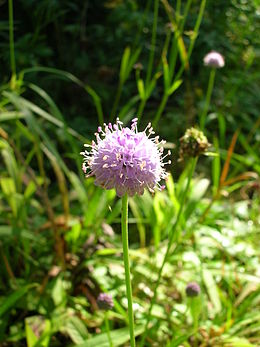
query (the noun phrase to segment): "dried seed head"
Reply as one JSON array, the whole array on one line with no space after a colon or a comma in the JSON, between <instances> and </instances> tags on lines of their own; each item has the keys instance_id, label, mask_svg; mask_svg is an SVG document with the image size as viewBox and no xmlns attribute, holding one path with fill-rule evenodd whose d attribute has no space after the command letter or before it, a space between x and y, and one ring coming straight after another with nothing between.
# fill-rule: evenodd
<instances>
[{"instance_id":1,"label":"dried seed head","mask_svg":"<svg viewBox=\"0 0 260 347\"><path fill-rule=\"evenodd\" d=\"M198 129L192 127L188 129L187 129L184 135L180 140L180 150L179 152L180 160L183 160L184 157L195 157L200 155L201 154L205 153L210 145L206 137L203 133L203 132Z\"/></svg>"}]
</instances>

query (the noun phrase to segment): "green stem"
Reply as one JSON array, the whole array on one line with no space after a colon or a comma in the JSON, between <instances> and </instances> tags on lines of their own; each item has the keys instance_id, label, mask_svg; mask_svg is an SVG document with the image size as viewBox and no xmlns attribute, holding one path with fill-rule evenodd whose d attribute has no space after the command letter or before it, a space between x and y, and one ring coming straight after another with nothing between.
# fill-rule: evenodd
<instances>
[{"instance_id":1,"label":"green stem","mask_svg":"<svg viewBox=\"0 0 260 347\"><path fill-rule=\"evenodd\" d=\"M133 44L133 48L137 48L140 43L140 39L144 25L146 21L148 12L150 8L151 2L151 0L147 0L146 6L142 16L141 23L139 27L137 35L135 36L135 40Z\"/></svg>"},{"instance_id":2,"label":"green stem","mask_svg":"<svg viewBox=\"0 0 260 347\"><path fill-rule=\"evenodd\" d=\"M16 75L16 66L15 59L14 40L14 31L13 12L13 1L11 0L8 1L9 11L9 39L10 57L10 62L12 75L12 79L15 79Z\"/></svg>"},{"instance_id":3,"label":"green stem","mask_svg":"<svg viewBox=\"0 0 260 347\"><path fill-rule=\"evenodd\" d=\"M195 25L193 32L192 38L191 41L188 52L188 56L189 58L191 54L196 40L199 33L199 29L202 21L205 9L207 0L202 0L200 6L199 12Z\"/></svg>"},{"instance_id":4,"label":"green stem","mask_svg":"<svg viewBox=\"0 0 260 347\"><path fill-rule=\"evenodd\" d=\"M122 216L121 221L122 233L123 253L125 272L126 291L127 295L128 303L129 328L130 334L130 341L131 347L135 347L134 323L133 307L132 298L132 293L130 273L129 255L128 246L128 197L126 193L122 198Z\"/></svg>"},{"instance_id":5,"label":"green stem","mask_svg":"<svg viewBox=\"0 0 260 347\"><path fill-rule=\"evenodd\" d=\"M172 81L174 73L177 60L178 52L178 35L181 35L182 33L185 22L192 0L188 0L188 2L186 6L185 5L185 10L182 24L181 24L179 32L175 32L173 37L172 42L170 53L169 68L169 80ZM155 129L157 125L165 108L169 98L169 96L166 90L165 92L162 99L156 114L153 121L153 126ZM200 26L201 20L201 15L203 14L204 8L202 5L201 8L203 8L203 11L200 10L200 13L199 18L200 16L199 24ZM199 27L198 25L198 20L195 27L198 29ZM190 57L191 51L190 49L190 53L188 55L188 60ZM181 2L180 4L179 2L178 8L180 9ZM184 71L184 63L182 66ZM176 78L173 80L175 81L178 79ZM171 81L170 84L174 84Z\"/></svg>"},{"instance_id":6,"label":"green stem","mask_svg":"<svg viewBox=\"0 0 260 347\"><path fill-rule=\"evenodd\" d=\"M170 84L173 78L174 73L177 60L178 53L177 40L176 33L173 37L172 42L170 53L169 66L169 76Z\"/></svg>"},{"instance_id":7,"label":"green stem","mask_svg":"<svg viewBox=\"0 0 260 347\"><path fill-rule=\"evenodd\" d=\"M154 59L155 47L156 42L157 26L158 12L159 4L159 0L155 0L154 5L154 16L152 33L151 46L150 54L149 57L147 73L146 80L146 84L145 82L146 88L150 82L152 71L153 63Z\"/></svg>"},{"instance_id":8,"label":"green stem","mask_svg":"<svg viewBox=\"0 0 260 347\"><path fill-rule=\"evenodd\" d=\"M148 331L148 326L150 322L152 314L152 309L156 301L157 297L157 293L164 267L168 259L172 245L175 239L175 236L177 228L181 219L182 213L185 203L187 195L190 185L191 181L196 165L197 161L197 157L192 159L191 166L189 173L188 180L184 191L182 195L180 206L175 223L174 224L171 233L167 248L162 264L159 270L158 276L154 290L154 294L149 308L148 315L145 327L145 331L142 337L141 344L140 342L140 347L144 347L145 339L147 335ZM169 227L170 228L172 224L172 222L170 222Z\"/></svg>"},{"instance_id":9,"label":"green stem","mask_svg":"<svg viewBox=\"0 0 260 347\"><path fill-rule=\"evenodd\" d=\"M160 104L153 121L153 127L156 128L162 114L162 113L164 110L168 100L168 94L164 93L163 97Z\"/></svg>"},{"instance_id":10,"label":"green stem","mask_svg":"<svg viewBox=\"0 0 260 347\"><path fill-rule=\"evenodd\" d=\"M106 330L110 346L111 347L113 347L113 344L110 333L110 329L109 325L108 316L107 312L105 312L105 320Z\"/></svg>"},{"instance_id":11,"label":"green stem","mask_svg":"<svg viewBox=\"0 0 260 347\"><path fill-rule=\"evenodd\" d=\"M117 110L118 106L121 96L123 87L123 84L120 80L118 87L114 103L114 105L113 105L110 117L111 121L112 120L116 118L116 114L115 114Z\"/></svg>"},{"instance_id":12,"label":"green stem","mask_svg":"<svg viewBox=\"0 0 260 347\"><path fill-rule=\"evenodd\" d=\"M141 118L143 114L143 111L145 107L146 103L146 99L142 99L139 106L137 113L138 119L138 123L140 123Z\"/></svg>"},{"instance_id":13,"label":"green stem","mask_svg":"<svg viewBox=\"0 0 260 347\"><path fill-rule=\"evenodd\" d=\"M199 29L203 18L204 10L205 12L206 2L208 0L202 0L200 6L199 12L195 25L188 50L187 56L189 57L187 59L189 60L193 50L197 37L199 33ZM185 64L182 64L179 70L174 79L173 83L179 79L182 75L185 69Z\"/></svg>"},{"instance_id":14,"label":"green stem","mask_svg":"<svg viewBox=\"0 0 260 347\"><path fill-rule=\"evenodd\" d=\"M209 80L208 85L206 96L206 100L205 103L204 108L200 117L200 127L202 131L204 130L205 126L206 118L208 111L210 103L212 93L214 85L216 70L215 68L212 68L210 72Z\"/></svg>"}]
</instances>

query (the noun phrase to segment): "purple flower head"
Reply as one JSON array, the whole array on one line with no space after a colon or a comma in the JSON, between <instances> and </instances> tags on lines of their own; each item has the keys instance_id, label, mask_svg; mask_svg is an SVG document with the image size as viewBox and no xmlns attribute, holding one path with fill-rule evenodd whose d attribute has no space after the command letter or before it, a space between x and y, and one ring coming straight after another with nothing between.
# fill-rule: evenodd
<instances>
[{"instance_id":1,"label":"purple flower head","mask_svg":"<svg viewBox=\"0 0 260 347\"><path fill-rule=\"evenodd\" d=\"M100 310L106 310L104 311L111 310L114 306L113 300L111 296L112 295L110 295L106 293L100 293L98 296L97 300L97 304Z\"/></svg>"},{"instance_id":2,"label":"purple flower head","mask_svg":"<svg viewBox=\"0 0 260 347\"><path fill-rule=\"evenodd\" d=\"M221 54L215 51L211 51L204 57L203 62L204 60L204 65L215 68L220 68L224 67L225 63L224 58Z\"/></svg>"},{"instance_id":3,"label":"purple flower head","mask_svg":"<svg viewBox=\"0 0 260 347\"><path fill-rule=\"evenodd\" d=\"M159 141L159 136L151 137L154 133L150 123L143 132L138 132L137 127L137 118L132 120L131 128L122 127L123 123L117 119L116 124L104 124L104 130L99 126L96 135L96 142L93 141L91 146L86 144L84 146L91 149L80 153L84 156L83 169L86 176L95 176L95 184L106 189L110 189L115 188L118 196L121 197L126 193L132 196L136 193L140 195L144 194L144 188L148 188L152 193L157 185L161 189L165 188L159 184L160 180L167 177L167 173L165 172L163 159L170 154L170 150L164 157L162 145L165 141Z\"/></svg>"},{"instance_id":4,"label":"purple flower head","mask_svg":"<svg viewBox=\"0 0 260 347\"><path fill-rule=\"evenodd\" d=\"M187 284L186 289L186 293L188 297L195 297L199 295L200 293L200 287L198 283L194 282L191 282Z\"/></svg>"}]
</instances>

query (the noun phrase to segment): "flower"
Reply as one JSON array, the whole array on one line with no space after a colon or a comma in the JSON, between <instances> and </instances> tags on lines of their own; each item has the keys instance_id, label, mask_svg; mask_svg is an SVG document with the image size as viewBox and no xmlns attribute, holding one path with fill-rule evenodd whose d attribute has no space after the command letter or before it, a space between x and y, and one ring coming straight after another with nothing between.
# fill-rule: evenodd
<instances>
[{"instance_id":1,"label":"flower","mask_svg":"<svg viewBox=\"0 0 260 347\"><path fill-rule=\"evenodd\" d=\"M206 152L206 151L210 145L206 137L203 133L203 132L198 129L192 127L188 129L187 129L184 135L180 140L180 149L179 153L180 157L180 160L183 160L184 156L191 157L195 157Z\"/></svg>"},{"instance_id":2,"label":"flower","mask_svg":"<svg viewBox=\"0 0 260 347\"><path fill-rule=\"evenodd\" d=\"M106 293L100 293L98 296L97 300L97 304L100 310L106 310L104 311L111 310L114 306L113 300L111 296L112 295L110 295Z\"/></svg>"},{"instance_id":3,"label":"flower","mask_svg":"<svg viewBox=\"0 0 260 347\"><path fill-rule=\"evenodd\" d=\"M85 144L85 147L90 148L90 151L86 150L80 153L84 156L82 169L87 176L95 176L95 184L106 189L110 189L115 188L118 196L121 197L126 193L132 196L136 193L140 195L144 194L144 188L148 188L152 193L157 185L161 189L165 188L159 184L160 179L168 177L165 171L163 159L170 154L170 151L163 157L163 145L166 141L159 141L159 136L151 138L154 133L150 123L143 132L138 132L137 127L137 118L132 120L131 128L122 127L123 123L117 119L116 124L104 124L104 130L99 126L96 135L96 143L94 140L91 145Z\"/></svg>"},{"instance_id":4,"label":"flower","mask_svg":"<svg viewBox=\"0 0 260 347\"><path fill-rule=\"evenodd\" d=\"M224 67L225 63L224 58L221 54L215 51L211 51L204 57L203 62L204 60L204 65L215 68L220 68Z\"/></svg>"},{"instance_id":5,"label":"flower","mask_svg":"<svg viewBox=\"0 0 260 347\"><path fill-rule=\"evenodd\" d=\"M198 283L194 282L191 282L187 284L186 289L187 290L185 290L188 297L195 297L199 295L200 293L200 287Z\"/></svg>"}]
</instances>

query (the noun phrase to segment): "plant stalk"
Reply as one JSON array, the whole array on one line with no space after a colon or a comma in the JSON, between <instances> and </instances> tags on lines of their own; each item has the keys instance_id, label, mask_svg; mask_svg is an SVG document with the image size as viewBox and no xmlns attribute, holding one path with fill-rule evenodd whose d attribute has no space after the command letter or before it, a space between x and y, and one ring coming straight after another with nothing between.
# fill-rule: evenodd
<instances>
[{"instance_id":1,"label":"plant stalk","mask_svg":"<svg viewBox=\"0 0 260 347\"><path fill-rule=\"evenodd\" d=\"M108 316L108 314L109 313L105 312L105 322L106 330L109 342L110 347L113 347L113 343L111 338L110 331Z\"/></svg>"},{"instance_id":2,"label":"plant stalk","mask_svg":"<svg viewBox=\"0 0 260 347\"><path fill-rule=\"evenodd\" d=\"M190 185L191 181L196 165L198 157L196 157L192 159L191 163L191 167L189 172L188 179L185 189L182 196L180 206L175 223L174 224L171 233L167 248L162 264L159 270L158 276L154 290L154 294L152 299L151 302L145 327L145 330L141 340L140 347L143 347L144 345L148 330L148 326L150 322L152 314L152 309L156 301L157 297L157 293L164 267L168 259L172 245L175 239L175 236L177 228L181 219L182 213L185 203L187 195ZM172 222L170 222L169 227L170 228L172 224Z\"/></svg>"},{"instance_id":3,"label":"plant stalk","mask_svg":"<svg viewBox=\"0 0 260 347\"><path fill-rule=\"evenodd\" d=\"M210 103L212 93L214 85L215 77L216 73L216 69L214 68L212 68L210 72L209 80L208 85L206 96L206 99L203 111L202 112L200 119L200 127L202 131L204 130L205 126L206 118L208 111Z\"/></svg>"},{"instance_id":4,"label":"plant stalk","mask_svg":"<svg viewBox=\"0 0 260 347\"><path fill-rule=\"evenodd\" d=\"M15 59L14 40L14 30L13 11L13 2L12 0L8 0L9 19L9 40L10 58L11 71L12 75L11 80L11 85L15 84L16 76L16 66Z\"/></svg>"},{"instance_id":5,"label":"plant stalk","mask_svg":"<svg viewBox=\"0 0 260 347\"><path fill-rule=\"evenodd\" d=\"M116 118L116 113L118 106L121 96L123 88L123 84L121 80L120 80L116 94L115 100L113 105L110 117L111 121L112 120Z\"/></svg>"},{"instance_id":6,"label":"plant stalk","mask_svg":"<svg viewBox=\"0 0 260 347\"><path fill-rule=\"evenodd\" d=\"M166 105L169 97L167 93L164 93L160 104L153 121L152 123L154 128L156 129L157 126L163 111L164 111Z\"/></svg>"},{"instance_id":7,"label":"plant stalk","mask_svg":"<svg viewBox=\"0 0 260 347\"><path fill-rule=\"evenodd\" d=\"M128 305L129 328L130 336L130 343L131 347L135 347L134 323L133 307L132 296L132 291L130 273L129 255L128 244L128 197L126 193L122 198L122 216L121 220L122 234L123 254L125 271L126 293L127 293Z\"/></svg>"},{"instance_id":8,"label":"plant stalk","mask_svg":"<svg viewBox=\"0 0 260 347\"><path fill-rule=\"evenodd\" d=\"M155 0L154 5L154 15L152 32L151 47L148 64L148 66L145 86L147 87L150 82L152 73L152 69L153 65L155 50L156 41L157 27L158 12L159 6L159 0Z\"/></svg>"}]
</instances>

